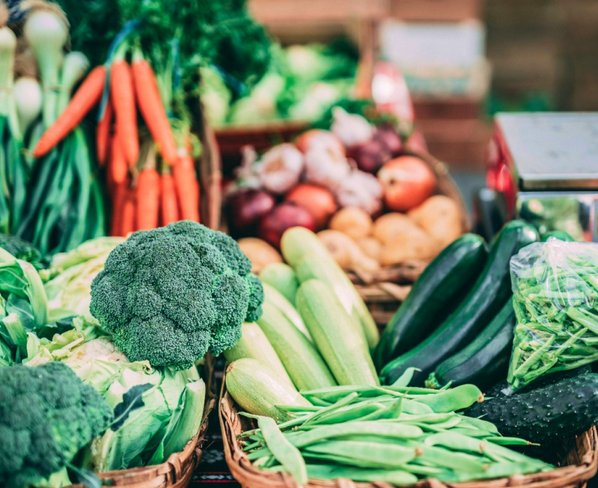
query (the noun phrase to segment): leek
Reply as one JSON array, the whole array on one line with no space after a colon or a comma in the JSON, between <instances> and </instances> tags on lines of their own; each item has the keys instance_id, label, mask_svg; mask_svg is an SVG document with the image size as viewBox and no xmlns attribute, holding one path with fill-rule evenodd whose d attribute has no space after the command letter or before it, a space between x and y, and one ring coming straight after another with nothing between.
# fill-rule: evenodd
<instances>
[{"instance_id":1,"label":"leek","mask_svg":"<svg viewBox=\"0 0 598 488\"><path fill-rule=\"evenodd\" d=\"M74 51L67 54L64 58L62 73L57 111L56 116L57 118L65 109L68 106L72 91L77 82L80 80L87 71L89 67L89 62L86 56L80 52Z\"/></svg>"}]
</instances>

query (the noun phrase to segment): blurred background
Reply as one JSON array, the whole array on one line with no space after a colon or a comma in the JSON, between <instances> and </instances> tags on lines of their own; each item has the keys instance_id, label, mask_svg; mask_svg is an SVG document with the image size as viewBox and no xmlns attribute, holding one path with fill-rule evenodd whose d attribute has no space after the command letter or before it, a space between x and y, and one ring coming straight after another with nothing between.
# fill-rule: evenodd
<instances>
[{"instance_id":1,"label":"blurred background","mask_svg":"<svg viewBox=\"0 0 598 488\"><path fill-rule=\"evenodd\" d=\"M299 43L330 42L345 35L355 41L363 59L372 48L380 59L391 61L405 77L413 101L417 125L423 131L430 153L451 165L455 172L482 173L485 153L491 132L491 116L498 111L536 111L565 110L586 111L598 109L598 64L595 48L598 44L598 2L594 0L403 0L335 1L251 0L250 6L253 13L283 45Z\"/></svg>"}]
</instances>

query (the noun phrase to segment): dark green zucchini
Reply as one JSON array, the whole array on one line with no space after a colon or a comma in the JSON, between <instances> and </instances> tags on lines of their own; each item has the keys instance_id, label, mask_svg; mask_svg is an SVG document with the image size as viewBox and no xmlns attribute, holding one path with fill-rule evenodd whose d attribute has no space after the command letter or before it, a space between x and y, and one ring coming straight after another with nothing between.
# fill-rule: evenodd
<instances>
[{"instance_id":1,"label":"dark green zucchini","mask_svg":"<svg viewBox=\"0 0 598 488\"><path fill-rule=\"evenodd\" d=\"M472 417L481 417L495 424L502 435L521 437L545 445L560 444L585 431L598 422L598 374L584 369L580 374L557 377L552 381L532 389L511 394L506 382L499 383L486 394L489 399L466 410L465 414Z\"/></svg>"},{"instance_id":2,"label":"dark green zucchini","mask_svg":"<svg viewBox=\"0 0 598 488\"><path fill-rule=\"evenodd\" d=\"M483 268L487 258L487 249L483 237L473 234L465 234L447 247L431 262L414 285L412 291L388 323L373 354L376 364L380 367L396 356L411 349L428 336L456 306L460 298L466 294Z\"/></svg>"},{"instance_id":3,"label":"dark green zucchini","mask_svg":"<svg viewBox=\"0 0 598 488\"><path fill-rule=\"evenodd\" d=\"M422 384L431 372L442 362L470 342L492 319L504 305L511 295L511 288L509 262L511 257L523 247L538 240L538 234L534 227L521 221L512 221L504 226L492 243L489 257L483 270L470 291L460 304L436 330L426 339L413 349L390 362L381 371L381 381L385 384L393 383L410 367L419 368L413 380L417 384Z\"/></svg>"},{"instance_id":4,"label":"dark green zucchini","mask_svg":"<svg viewBox=\"0 0 598 488\"><path fill-rule=\"evenodd\" d=\"M511 300L507 300L507 302L496 316L480 334L462 350L442 362L430 376L426 382L427 387L439 388L450 382L452 386L471 383L483 388L506 378L511 350L516 319Z\"/></svg>"}]
</instances>

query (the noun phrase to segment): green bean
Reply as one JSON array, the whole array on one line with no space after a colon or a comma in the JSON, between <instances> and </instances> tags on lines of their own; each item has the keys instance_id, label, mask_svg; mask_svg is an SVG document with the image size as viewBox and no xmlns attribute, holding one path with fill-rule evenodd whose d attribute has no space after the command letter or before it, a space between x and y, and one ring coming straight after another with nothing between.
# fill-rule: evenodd
<instances>
[{"instance_id":1,"label":"green bean","mask_svg":"<svg viewBox=\"0 0 598 488\"><path fill-rule=\"evenodd\" d=\"M395 387L407 387L412 380L415 372L421 371L417 368L410 367L390 386Z\"/></svg>"},{"instance_id":2,"label":"green bean","mask_svg":"<svg viewBox=\"0 0 598 488\"><path fill-rule=\"evenodd\" d=\"M428 414L434 413L434 410L430 406L419 401L408 399L403 399L402 406L404 413L411 414L419 415Z\"/></svg>"},{"instance_id":3,"label":"green bean","mask_svg":"<svg viewBox=\"0 0 598 488\"><path fill-rule=\"evenodd\" d=\"M353 405L350 405L345 407L325 414L310 423L325 424L332 424L354 420L358 420L373 414L388 409L383 405L376 402L366 402Z\"/></svg>"},{"instance_id":4,"label":"green bean","mask_svg":"<svg viewBox=\"0 0 598 488\"><path fill-rule=\"evenodd\" d=\"M398 423L383 423L376 421L353 421L341 424L323 425L308 431L300 431L287 433L287 437L291 443L297 447L301 447L321 441L325 439L340 438L348 436L371 435L375 435L388 438L405 439L416 438L420 437L423 433L422 429L416 426Z\"/></svg>"},{"instance_id":5,"label":"green bean","mask_svg":"<svg viewBox=\"0 0 598 488\"><path fill-rule=\"evenodd\" d=\"M386 443L382 443L347 440L337 441L334 440L330 441L326 441L313 445L307 446L305 451L314 454L318 454L325 455L331 458L338 456L342 458L351 460L351 464L363 467L384 468L396 468L415 459L417 452L415 448L410 448Z\"/></svg>"},{"instance_id":6,"label":"green bean","mask_svg":"<svg viewBox=\"0 0 598 488\"><path fill-rule=\"evenodd\" d=\"M257 421L263 435L268 448L276 459L293 477L300 485L306 484L308 479L305 463L299 450L288 441L272 418L260 416Z\"/></svg>"},{"instance_id":7,"label":"green bean","mask_svg":"<svg viewBox=\"0 0 598 488\"><path fill-rule=\"evenodd\" d=\"M418 480L416 476L404 470L400 469L381 470L379 469L363 469L350 466L314 464L308 464L307 468L310 478L326 480L341 478L354 480L360 482L385 482L399 486L415 484Z\"/></svg>"},{"instance_id":8,"label":"green bean","mask_svg":"<svg viewBox=\"0 0 598 488\"><path fill-rule=\"evenodd\" d=\"M476 402L483 401L483 394L475 385L467 384L458 386L449 390L439 392L434 395L424 396L418 398L418 402L425 404L430 407L437 413L442 413L462 410L469 407Z\"/></svg>"},{"instance_id":9,"label":"green bean","mask_svg":"<svg viewBox=\"0 0 598 488\"><path fill-rule=\"evenodd\" d=\"M430 446L425 446L417 458L417 462L427 465L444 467L453 470L461 470L476 473L483 471L485 462L481 457L454 451L440 447Z\"/></svg>"}]
</instances>

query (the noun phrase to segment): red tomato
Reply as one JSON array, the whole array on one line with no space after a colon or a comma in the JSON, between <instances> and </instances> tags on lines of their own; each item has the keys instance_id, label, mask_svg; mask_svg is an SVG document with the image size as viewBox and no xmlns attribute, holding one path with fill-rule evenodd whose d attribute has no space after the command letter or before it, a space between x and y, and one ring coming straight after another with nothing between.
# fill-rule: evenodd
<instances>
[{"instance_id":1,"label":"red tomato","mask_svg":"<svg viewBox=\"0 0 598 488\"><path fill-rule=\"evenodd\" d=\"M314 218L315 224L317 229L321 229L325 226L332 215L336 212L337 208L336 200L331 192L326 188L316 185L307 183L298 185L287 194L286 201L292 202L308 211Z\"/></svg>"},{"instance_id":2,"label":"red tomato","mask_svg":"<svg viewBox=\"0 0 598 488\"><path fill-rule=\"evenodd\" d=\"M421 204L434 192L436 185L436 179L434 174L430 168L419 158L412 156L401 156L388 162L382 167L378 173L378 178L383 188L384 200L388 209L395 211L407 211Z\"/></svg>"}]
</instances>

